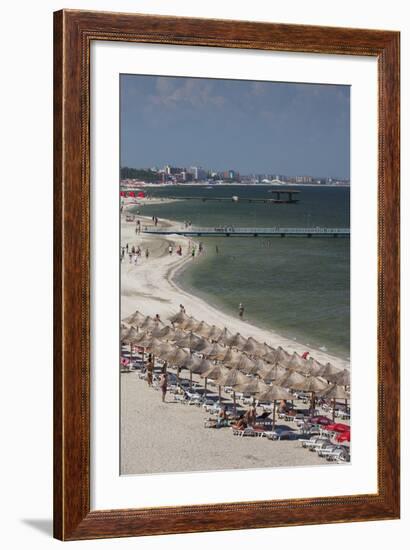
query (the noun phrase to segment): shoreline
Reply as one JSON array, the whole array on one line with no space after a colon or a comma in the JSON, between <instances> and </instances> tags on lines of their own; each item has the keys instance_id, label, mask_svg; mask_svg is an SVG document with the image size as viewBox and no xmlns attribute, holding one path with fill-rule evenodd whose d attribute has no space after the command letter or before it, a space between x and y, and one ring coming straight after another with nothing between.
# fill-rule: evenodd
<instances>
[{"instance_id":1,"label":"shoreline","mask_svg":"<svg viewBox=\"0 0 410 550\"><path fill-rule=\"evenodd\" d=\"M253 337L261 342L265 342L274 347L280 346L290 353L296 351L300 354L306 351L319 362L324 363L329 362L335 366L350 369L350 361L283 336L270 329L264 328L246 320L241 320L207 302L180 286L176 279L192 260L191 256L186 251L189 241L196 242L187 237L174 235L147 235L135 233L135 224L126 222L121 218L121 245L128 243L141 246L143 250L142 258L136 266L129 264L127 256L121 266L121 319L137 310L152 316L158 313L163 321L167 321L169 317L179 311L179 304L183 304L188 314L221 328L226 327L234 333L239 332L245 337ZM174 247L181 245L185 253L180 257L175 254L169 255L166 250L171 242ZM143 225L152 225L152 220L148 216L137 215ZM145 260L144 251L147 247L153 252L149 259ZM171 226L173 221L160 219L163 226Z\"/></svg>"}]
</instances>

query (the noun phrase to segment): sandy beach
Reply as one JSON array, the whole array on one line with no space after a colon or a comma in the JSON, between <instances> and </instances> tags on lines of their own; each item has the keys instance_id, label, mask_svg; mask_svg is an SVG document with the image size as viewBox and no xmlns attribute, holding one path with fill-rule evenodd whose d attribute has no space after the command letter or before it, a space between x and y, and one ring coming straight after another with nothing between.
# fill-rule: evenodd
<instances>
[{"instance_id":1,"label":"sandy beach","mask_svg":"<svg viewBox=\"0 0 410 550\"><path fill-rule=\"evenodd\" d=\"M234 437L229 428L217 430L204 429L203 422L209 415L201 408L170 402L162 404L159 392L148 386L145 380L140 380L136 372L121 374L121 474L212 470L216 469L327 464L323 459L301 447L299 441L287 441L273 442L266 439ZM135 222L126 222L123 215L121 226L121 245L141 246L142 254L135 265L126 255L121 266L121 317L125 318L136 310L151 316L158 314L165 321L179 310L179 305L183 304L188 314L222 328L226 326L233 333L239 332L246 337L253 337L274 347L281 346L290 353L310 351L311 355L322 363L330 362L341 368L349 368L349 364L344 360L285 338L271 331L260 328L216 309L199 298L184 291L174 282L175 274L189 262L196 261L188 253L188 238L176 235L164 236L136 234ZM174 249L180 244L183 251L182 256L167 253L170 243ZM150 217L138 216L142 228L153 223ZM170 226L176 223L161 219L159 225ZM149 248L149 259L143 253Z\"/></svg>"},{"instance_id":2,"label":"sandy beach","mask_svg":"<svg viewBox=\"0 0 410 550\"><path fill-rule=\"evenodd\" d=\"M144 253L136 266L125 257L122 267L121 276L121 317L125 318L137 309L146 315L154 316L158 314L165 321L172 315L178 312L180 304L183 304L188 315L192 315L197 319L222 328L226 326L233 333L239 332L246 338L251 336L261 342L265 342L274 347L280 346L291 354L295 351L301 354L308 350L313 358L324 364L328 362L340 368L349 368L349 362L322 351L314 349L290 339L281 336L272 331L261 328L227 314L216 309L199 298L188 293L176 285L174 278L179 269L183 269L186 263L194 261L188 253L188 238L181 236L161 236L135 233L135 222L127 223L123 218L121 225L121 246L130 245L140 246L143 251L148 247L150 253L149 260L145 259ZM183 251L182 257L176 254L168 255L168 247L171 243L175 249L180 244ZM152 225L152 219L139 215L142 227ZM164 226L174 226L178 224L162 220L159 222Z\"/></svg>"}]
</instances>

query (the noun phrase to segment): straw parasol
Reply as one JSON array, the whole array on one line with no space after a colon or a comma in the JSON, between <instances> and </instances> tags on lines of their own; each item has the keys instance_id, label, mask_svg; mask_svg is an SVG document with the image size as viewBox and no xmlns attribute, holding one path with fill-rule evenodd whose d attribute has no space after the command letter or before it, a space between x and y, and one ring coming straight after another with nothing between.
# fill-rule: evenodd
<instances>
[{"instance_id":1,"label":"straw parasol","mask_svg":"<svg viewBox=\"0 0 410 550\"><path fill-rule=\"evenodd\" d=\"M123 322L127 323L127 324L138 328L144 321L145 320L145 316L137 310L135 312L124 319L123 318Z\"/></svg>"},{"instance_id":2,"label":"straw parasol","mask_svg":"<svg viewBox=\"0 0 410 550\"><path fill-rule=\"evenodd\" d=\"M140 335L137 331L132 325L121 337L121 341L126 344L129 344L130 348L130 361L132 361L132 347L135 342L139 339Z\"/></svg>"},{"instance_id":3,"label":"straw parasol","mask_svg":"<svg viewBox=\"0 0 410 550\"><path fill-rule=\"evenodd\" d=\"M258 378L251 379L247 378L247 380L240 384L236 385L234 389L238 392L241 392L245 394L255 394L264 392L269 389L269 385L268 385Z\"/></svg>"},{"instance_id":4,"label":"straw parasol","mask_svg":"<svg viewBox=\"0 0 410 550\"><path fill-rule=\"evenodd\" d=\"M242 354L238 351L231 348L228 348L222 360L222 361L225 365L232 366L239 360Z\"/></svg>"},{"instance_id":5,"label":"straw parasol","mask_svg":"<svg viewBox=\"0 0 410 550\"><path fill-rule=\"evenodd\" d=\"M172 324L180 325L181 324L189 319L189 316L183 311L179 311L178 313L170 317L169 320L170 320Z\"/></svg>"},{"instance_id":6,"label":"straw parasol","mask_svg":"<svg viewBox=\"0 0 410 550\"><path fill-rule=\"evenodd\" d=\"M266 366L260 370L259 375L264 382L269 382L278 380L280 378L290 373L287 370L287 369L278 364L274 365L269 364L265 363Z\"/></svg>"},{"instance_id":7,"label":"straw parasol","mask_svg":"<svg viewBox=\"0 0 410 550\"><path fill-rule=\"evenodd\" d=\"M265 355L263 357L264 360L270 363L285 363L288 359L289 361L290 356L283 348L279 346L275 351L275 349L271 350Z\"/></svg>"},{"instance_id":8,"label":"straw parasol","mask_svg":"<svg viewBox=\"0 0 410 550\"><path fill-rule=\"evenodd\" d=\"M236 348L237 349L242 350L245 345L248 341L238 332L233 336L226 341L226 344L230 347Z\"/></svg>"},{"instance_id":9,"label":"straw parasol","mask_svg":"<svg viewBox=\"0 0 410 550\"><path fill-rule=\"evenodd\" d=\"M140 324L140 328L143 329L149 330L153 330L157 328L165 326L164 325L164 323L149 316L147 316L144 321Z\"/></svg>"},{"instance_id":10,"label":"straw parasol","mask_svg":"<svg viewBox=\"0 0 410 550\"><path fill-rule=\"evenodd\" d=\"M342 372L341 369L334 366L332 364L328 362L322 368L319 372L318 375L326 380L331 381L338 375Z\"/></svg>"},{"instance_id":11,"label":"straw parasol","mask_svg":"<svg viewBox=\"0 0 410 550\"><path fill-rule=\"evenodd\" d=\"M298 384L291 385L293 389L298 390L306 391L311 393L311 406L312 410L314 409L315 399L315 393L320 392L327 388L327 384L318 378L314 376L310 376L303 378L305 379Z\"/></svg>"},{"instance_id":12,"label":"straw parasol","mask_svg":"<svg viewBox=\"0 0 410 550\"><path fill-rule=\"evenodd\" d=\"M305 373L307 368L307 361L300 356L297 352L294 352L289 358L289 359L284 362L282 362L282 365L291 370L294 370L301 373Z\"/></svg>"},{"instance_id":13,"label":"straw parasol","mask_svg":"<svg viewBox=\"0 0 410 550\"><path fill-rule=\"evenodd\" d=\"M225 327L222 331L220 336L218 337L217 342L224 345L227 345L227 343L233 336L231 332Z\"/></svg>"},{"instance_id":14,"label":"straw parasol","mask_svg":"<svg viewBox=\"0 0 410 550\"><path fill-rule=\"evenodd\" d=\"M236 360L231 363L231 366L243 372L245 372L245 371L250 374L255 374L257 370L257 368L255 371L255 361L251 359L245 354L241 354L241 356Z\"/></svg>"},{"instance_id":15,"label":"straw parasol","mask_svg":"<svg viewBox=\"0 0 410 550\"><path fill-rule=\"evenodd\" d=\"M211 365L208 370L206 370L202 373L200 374L201 378L209 378L212 380L216 380L229 372L229 369L221 365ZM218 387L219 402L221 402L221 387L219 384Z\"/></svg>"},{"instance_id":16,"label":"straw parasol","mask_svg":"<svg viewBox=\"0 0 410 550\"><path fill-rule=\"evenodd\" d=\"M348 399L350 401L350 394L341 386L334 384L329 387L327 387L324 391L320 393L320 396L326 399L333 399L333 406L332 419L334 423L335 417L335 413L336 399L344 399L346 404Z\"/></svg>"},{"instance_id":17,"label":"straw parasol","mask_svg":"<svg viewBox=\"0 0 410 550\"><path fill-rule=\"evenodd\" d=\"M259 394L258 397L259 401L267 401L272 403L272 430L274 430L275 424L276 400L294 400L294 397L286 390L282 387L278 385L271 385L268 390Z\"/></svg>"},{"instance_id":18,"label":"straw parasol","mask_svg":"<svg viewBox=\"0 0 410 550\"><path fill-rule=\"evenodd\" d=\"M215 382L220 386L234 386L245 383L249 379L237 369L232 369L225 374L218 378ZM233 406L234 414L236 414L236 393L233 389Z\"/></svg>"},{"instance_id":19,"label":"straw parasol","mask_svg":"<svg viewBox=\"0 0 410 550\"><path fill-rule=\"evenodd\" d=\"M212 325L206 337L208 338L206 339L213 341L217 341L218 339L221 336L222 332L223 331L214 325Z\"/></svg>"},{"instance_id":20,"label":"straw parasol","mask_svg":"<svg viewBox=\"0 0 410 550\"><path fill-rule=\"evenodd\" d=\"M181 365L181 367L188 369L190 372L190 388L192 388L192 374L195 368L198 368L202 361L202 359L197 356L193 355L189 355L186 359Z\"/></svg>"},{"instance_id":21,"label":"straw parasol","mask_svg":"<svg viewBox=\"0 0 410 550\"><path fill-rule=\"evenodd\" d=\"M195 319L196 318L190 317L189 318L181 322L179 326L184 330L187 331L194 331L200 322Z\"/></svg>"},{"instance_id":22,"label":"straw parasol","mask_svg":"<svg viewBox=\"0 0 410 550\"><path fill-rule=\"evenodd\" d=\"M204 358L201 358L199 363L198 365L195 361L195 364L190 364L189 369L193 374L197 374L202 375L200 374L204 373L214 366L210 361ZM204 395L206 398L207 390L207 377L205 377L204 391Z\"/></svg>"},{"instance_id":23,"label":"straw parasol","mask_svg":"<svg viewBox=\"0 0 410 550\"><path fill-rule=\"evenodd\" d=\"M288 388L296 388L296 386L304 383L306 378L298 372L294 371L288 371L282 376L276 380L276 384L283 387Z\"/></svg>"},{"instance_id":24,"label":"straw parasol","mask_svg":"<svg viewBox=\"0 0 410 550\"><path fill-rule=\"evenodd\" d=\"M182 338L176 340L176 344L178 347L185 348L189 348L190 350L195 349L198 344L207 343L201 337L197 336L191 332L187 334Z\"/></svg>"},{"instance_id":25,"label":"straw parasol","mask_svg":"<svg viewBox=\"0 0 410 550\"><path fill-rule=\"evenodd\" d=\"M201 321L197 326L195 329L195 332L201 336L207 338L212 328L209 324L204 321Z\"/></svg>"},{"instance_id":26,"label":"straw parasol","mask_svg":"<svg viewBox=\"0 0 410 550\"><path fill-rule=\"evenodd\" d=\"M163 358L169 362L172 366L181 367L184 363L190 357L189 353L184 350L180 348L173 348L171 352L163 355Z\"/></svg>"},{"instance_id":27,"label":"straw parasol","mask_svg":"<svg viewBox=\"0 0 410 550\"><path fill-rule=\"evenodd\" d=\"M208 347L201 351L201 352L205 357L217 360L222 360L226 354L226 349L218 343L213 343L215 344L210 344Z\"/></svg>"},{"instance_id":28,"label":"straw parasol","mask_svg":"<svg viewBox=\"0 0 410 550\"><path fill-rule=\"evenodd\" d=\"M261 353L263 356L264 350L264 348L262 344L257 341L252 337L249 337L246 342L242 348L242 351L250 355L257 355Z\"/></svg>"},{"instance_id":29,"label":"straw parasol","mask_svg":"<svg viewBox=\"0 0 410 550\"><path fill-rule=\"evenodd\" d=\"M155 328L152 332L152 335L156 337L161 339L172 340L174 339L176 332L171 326L165 326L161 328L159 327Z\"/></svg>"},{"instance_id":30,"label":"straw parasol","mask_svg":"<svg viewBox=\"0 0 410 550\"><path fill-rule=\"evenodd\" d=\"M306 365L305 374L308 375L315 376L319 376L322 369L323 369L323 365L312 357L311 357L306 361Z\"/></svg>"},{"instance_id":31,"label":"straw parasol","mask_svg":"<svg viewBox=\"0 0 410 550\"><path fill-rule=\"evenodd\" d=\"M346 369L343 369L339 374L334 377L333 382L340 386L344 386L345 387L350 386L350 371Z\"/></svg>"}]
</instances>

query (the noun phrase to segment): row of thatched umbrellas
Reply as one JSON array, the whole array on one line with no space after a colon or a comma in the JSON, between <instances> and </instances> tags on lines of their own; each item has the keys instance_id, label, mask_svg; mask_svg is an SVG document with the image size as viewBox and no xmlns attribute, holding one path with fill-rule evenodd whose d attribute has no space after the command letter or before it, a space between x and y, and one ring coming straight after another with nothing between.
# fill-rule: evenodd
<instances>
[{"instance_id":1,"label":"row of thatched umbrellas","mask_svg":"<svg viewBox=\"0 0 410 550\"><path fill-rule=\"evenodd\" d=\"M181 367L190 370L190 382L192 387L192 374L198 374L205 379L205 393L208 378L219 386L219 399L221 399L221 386L231 386L233 391L234 411L236 407L236 392L257 396L260 401L273 402L273 416L277 400L295 400L289 389L312 393L312 409L316 395L333 400L334 408L336 399L350 399L347 388L350 384L350 374L348 370L341 370L330 364L322 365L314 359L304 359L296 353L290 355L280 347L275 349L265 343L261 344L252 337L247 339L238 333L234 335L227 330L198 321L181 311L170 319L172 325L166 325L161 321L142 314L137 311L124 320L125 325L121 326L121 342L130 345L130 356L132 360L132 347L136 345L158 357L168 365L178 369L178 378ZM248 376L257 374L258 378ZM193 354L198 352L202 357Z\"/></svg>"}]
</instances>

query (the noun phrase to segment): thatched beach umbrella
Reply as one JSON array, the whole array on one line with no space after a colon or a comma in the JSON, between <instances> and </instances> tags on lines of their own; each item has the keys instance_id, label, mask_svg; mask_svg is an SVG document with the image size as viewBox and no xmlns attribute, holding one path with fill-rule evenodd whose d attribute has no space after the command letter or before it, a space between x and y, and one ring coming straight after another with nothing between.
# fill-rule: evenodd
<instances>
[{"instance_id":1,"label":"thatched beach umbrella","mask_svg":"<svg viewBox=\"0 0 410 550\"><path fill-rule=\"evenodd\" d=\"M176 331L170 326L166 326L162 327L157 327L152 331L152 335L160 339L170 340L174 339L176 335Z\"/></svg>"},{"instance_id":2,"label":"thatched beach umbrella","mask_svg":"<svg viewBox=\"0 0 410 550\"><path fill-rule=\"evenodd\" d=\"M163 358L173 367L177 367L177 378L179 378L180 369L190 356L190 354L181 348L174 348L171 352L163 355Z\"/></svg>"},{"instance_id":3,"label":"thatched beach umbrella","mask_svg":"<svg viewBox=\"0 0 410 550\"><path fill-rule=\"evenodd\" d=\"M216 380L229 372L229 369L221 365L211 365L208 370L206 370L200 374L201 378L209 378L212 380ZM219 402L221 402L221 387L219 384L218 387Z\"/></svg>"},{"instance_id":4,"label":"thatched beach umbrella","mask_svg":"<svg viewBox=\"0 0 410 550\"><path fill-rule=\"evenodd\" d=\"M307 361L300 356L297 352L295 352L289 357L290 358L281 364L290 370L294 370L303 374L306 372L307 366Z\"/></svg>"},{"instance_id":5,"label":"thatched beach umbrella","mask_svg":"<svg viewBox=\"0 0 410 550\"><path fill-rule=\"evenodd\" d=\"M289 360L290 356L283 348L279 346L276 350L272 350L270 351L265 355L263 357L264 360L270 363L276 364L277 363L285 363Z\"/></svg>"},{"instance_id":6,"label":"thatched beach umbrella","mask_svg":"<svg viewBox=\"0 0 410 550\"><path fill-rule=\"evenodd\" d=\"M139 334L135 328L131 326L123 335L121 339L122 343L129 344L130 348L130 361L132 361L132 347L137 340L139 339Z\"/></svg>"},{"instance_id":7,"label":"thatched beach umbrella","mask_svg":"<svg viewBox=\"0 0 410 550\"><path fill-rule=\"evenodd\" d=\"M207 338L212 328L211 325L210 325L204 321L201 321L197 326L195 329L196 334L198 334L203 337Z\"/></svg>"},{"instance_id":8,"label":"thatched beach umbrella","mask_svg":"<svg viewBox=\"0 0 410 550\"><path fill-rule=\"evenodd\" d=\"M233 366L240 359L242 354L238 351L231 348L226 349L225 347L226 352L222 360L223 364L227 366Z\"/></svg>"},{"instance_id":9,"label":"thatched beach umbrella","mask_svg":"<svg viewBox=\"0 0 410 550\"><path fill-rule=\"evenodd\" d=\"M236 385L234 389L238 392L241 392L245 394L249 394L254 395L260 393L265 392L269 389L269 385L268 385L258 378L251 379L247 378L247 380L240 384Z\"/></svg>"},{"instance_id":10,"label":"thatched beach umbrella","mask_svg":"<svg viewBox=\"0 0 410 550\"><path fill-rule=\"evenodd\" d=\"M221 336L222 332L222 330L214 325L212 325L206 337L208 338L206 339L213 341L217 341L220 336Z\"/></svg>"},{"instance_id":11,"label":"thatched beach umbrella","mask_svg":"<svg viewBox=\"0 0 410 550\"><path fill-rule=\"evenodd\" d=\"M210 345L200 352L206 357L212 359L218 360L222 360L226 354L226 349L218 343L210 344Z\"/></svg>"},{"instance_id":12,"label":"thatched beach umbrella","mask_svg":"<svg viewBox=\"0 0 410 550\"><path fill-rule=\"evenodd\" d=\"M306 362L306 366L305 373L306 375L315 376L319 376L322 369L323 369L323 365L312 357L310 357Z\"/></svg>"},{"instance_id":13,"label":"thatched beach umbrella","mask_svg":"<svg viewBox=\"0 0 410 550\"><path fill-rule=\"evenodd\" d=\"M184 330L187 331L195 331L196 327L199 325L199 321L192 317L190 317L178 325Z\"/></svg>"},{"instance_id":14,"label":"thatched beach umbrella","mask_svg":"<svg viewBox=\"0 0 410 550\"><path fill-rule=\"evenodd\" d=\"M311 407L313 411L315 402L315 393L320 392L327 388L326 383L314 376L308 376L302 381L298 384L292 386L292 388L296 390L300 390L311 393Z\"/></svg>"},{"instance_id":15,"label":"thatched beach umbrella","mask_svg":"<svg viewBox=\"0 0 410 550\"><path fill-rule=\"evenodd\" d=\"M123 321L129 325L139 328L142 323L143 323L145 319L145 315L144 315L137 310L135 312L124 319Z\"/></svg>"},{"instance_id":16,"label":"thatched beach umbrella","mask_svg":"<svg viewBox=\"0 0 410 550\"><path fill-rule=\"evenodd\" d=\"M231 332L225 327L222 331L220 336L219 336L217 341L218 343L223 345L227 345L228 342L232 337L233 336Z\"/></svg>"},{"instance_id":17,"label":"thatched beach umbrella","mask_svg":"<svg viewBox=\"0 0 410 550\"><path fill-rule=\"evenodd\" d=\"M178 313L170 317L169 320L170 320L172 324L180 325L181 324L189 319L189 316L183 311L179 311Z\"/></svg>"},{"instance_id":18,"label":"thatched beach umbrella","mask_svg":"<svg viewBox=\"0 0 410 550\"><path fill-rule=\"evenodd\" d=\"M240 371L244 371L246 370L247 372L252 371L255 367L255 362L246 355L247 354L242 353L241 356L230 364L233 368L237 369ZM249 372L253 374L255 373L253 372Z\"/></svg>"},{"instance_id":19,"label":"thatched beach umbrella","mask_svg":"<svg viewBox=\"0 0 410 550\"><path fill-rule=\"evenodd\" d=\"M320 393L320 396L326 399L333 399L333 408L332 417L333 423L335 419L335 415L336 399L341 399L345 400L346 405L348 400L350 400L350 394L341 386L334 384L328 387Z\"/></svg>"},{"instance_id":20,"label":"thatched beach umbrella","mask_svg":"<svg viewBox=\"0 0 410 550\"><path fill-rule=\"evenodd\" d=\"M215 366L210 361L204 358L202 358L199 364L192 364L188 367L193 374L198 374L200 375L204 373L209 370L212 366ZM207 378L205 375L204 382L205 380L204 389L204 394L206 398L207 392Z\"/></svg>"},{"instance_id":21,"label":"thatched beach umbrella","mask_svg":"<svg viewBox=\"0 0 410 550\"><path fill-rule=\"evenodd\" d=\"M182 368L185 368L189 370L190 374L190 387L192 390L192 374L195 368L198 368L202 361L203 360L199 357L194 355L191 355L187 357L187 358L181 365Z\"/></svg>"},{"instance_id":22,"label":"thatched beach umbrella","mask_svg":"<svg viewBox=\"0 0 410 550\"><path fill-rule=\"evenodd\" d=\"M346 369L344 369L337 375L336 375L332 381L338 385L346 387L345 388L350 385L350 371Z\"/></svg>"},{"instance_id":23,"label":"thatched beach umbrella","mask_svg":"<svg viewBox=\"0 0 410 550\"><path fill-rule=\"evenodd\" d=\"M246 342L242 348L242 351L248 354L249 355L258 355L258 353L262 353L263 355L264 349L264 348L262 344L257 341L252 337L249 337Z\"/></svg>"},{"instance_id":24,"label":"thatched beach umbrella","mask_svg":"<svg viewBox=\"0 0 410 550\"><path fill-rule=\"evenodd\" d=\"M215 382L220 386L230 386L232 387L244 383L248 380L246 376L237 369L232 369L225 374L218 378ZM233 389L233 406L234 414L236 414L236 393Z\"/></svg>"},{"instance_id":25,"label":"thatched beach umbrella","mask_svg":"<svg viewBox=\"0 0 410 550\"><path fill-rule=\"evenodd\" d=\"M276 380L276 385L286 388L297 388L297 386L304 383L306 379L303 375L295 371L288 371L282 376Z\"/></svg>"},{"instance_id":26,"label":"thatched beach umbrella","mask_svg":"<svg viewBox=\"0 0 410 550\"><path fill-rule=\"evenodd\" d=\"M233 337L228 339L226 343L229 347L239 349L237 350L242 350L245 345L247 342L245 338L238 332Z\"/></svg>"},{"instance_id":27,"label":"thatched beach umbrella","mask_svg":"<svg viewBox=\"0 0 410 550\"><path fill-rule=\"evenodd\" d=\"M266 382L270 382L275 381L290 373L285 368L278 364L274 365L269 364L265 363L266 366L260 370L259 374L260 378Z\"/></svg>"},{"instance_id":28,"label":"thatched beach umbrella","mask_svg":"<svg viewBox=\"0 0 410 550\"><path fill-rule=\"evenodd\" d=\"M335 379L342 371L340 368L334 366L329 362L327 362L318 373L318 375L328 381L331 381Z\"/></svg>"},{"instance_id":29,"label":"thatched beach umbrella","mask_svg":"<svg viewBox=\"0 0 410 550\"><path fill-rule=\"evenodd\" d=\"M183 348L187 348L191 351L196 348L197 345L200 344L202 345L205 341L200 337L191 332L186 334L183 338L177 339L175 343L179 347Z\"/></svg>"},{"instance_id":30,"label":"thatched beach umbrella","mask_svg":"<svg viewBox=\"0 0 410 550\"><path fill-rule=\"evenodd\" d=\"M147 316L140 326L140 329L151 330L151 331L157 328L161 328L165 326L163 322L153 318L149 316Z\"/></svg>"},{"instance_id":31,"label":"thatched beach umbrella","mask_svg":"<svg viewBox=\"0 0 410 550\"><path fill-rule=\"evenodd\" d=\"M272 430L274 430L275 424L276 400L294 400L294 398L287 390L282 387L278 385L271 385L267 391L258 394L259 401L267 401L272 403Z\"/></svg>"}]
</instances>

